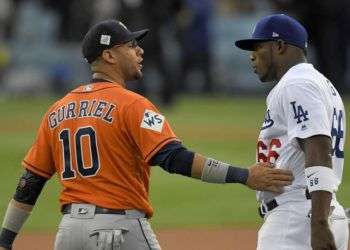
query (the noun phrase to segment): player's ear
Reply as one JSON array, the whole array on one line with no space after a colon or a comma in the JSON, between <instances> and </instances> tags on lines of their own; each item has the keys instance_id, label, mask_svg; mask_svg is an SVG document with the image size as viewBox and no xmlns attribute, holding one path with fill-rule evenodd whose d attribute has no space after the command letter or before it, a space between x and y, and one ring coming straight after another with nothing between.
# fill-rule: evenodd
<instances>
[{"instance_id":1,"label":"player's ear","mask_svg":"<svg viewBox=\"0 0 350 250\"><path fill-rule=\"evenodd\" d=\"M108 63L109 63L113 64L117 62L117 57L116 53L112 50L111 49L107 49L103 51L101 55L102 59Z\"/></svg>"},{"instance_id":2,"label":"player's ear","mask_svg":"<svg viewBox=\"0 0 350 250\"><path fill-rule=\"evenodd\" d=\"M277 52L279 53L277 54L282 54L287 50L288 46L288 44L284 41L280 39L278 40L277 40L275 44Z\"/></svg>"}]
</instances>

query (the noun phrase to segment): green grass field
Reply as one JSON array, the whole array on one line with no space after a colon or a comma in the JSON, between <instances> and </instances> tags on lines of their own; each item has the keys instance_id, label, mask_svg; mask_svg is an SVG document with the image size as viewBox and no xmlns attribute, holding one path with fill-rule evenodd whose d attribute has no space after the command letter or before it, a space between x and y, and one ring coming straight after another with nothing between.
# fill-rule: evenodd
<instances>
[{"instance_id":1,"label":"green grass field","mask_svg":"<svg viewBox=\"0 0 350 250\"><path fill-rule=\"evenodd\" d=\"M183 140L184 145L197 152L225 161L239 165L246 166L255 161L255 155L256 141L265 110L265 101L263 97L257 99L232 97L210 98L187 97L180 100L178 104L171 110L162 110L170 122L177 136ZM188 178L169 174L155 166L152 173L151 198L155 211L152 223L155 228L212 227L254 227L261 221L257 214L257 205L254 192L240 185L222 185L208 184ZM8 202L11 198L15 189L18 178L22 171L20 163L34 139L41 117L54 99L26 99L24 100L0 100L0 107L1 120L0 127L0 157L1 161L0 192L0 218L3 217ZM32 215L26 224L25 230L55 230L60 217L58 201L58 195L60 188L57 184L56 178L53 178L46 187L38 202ZM343 183L340 188L338 198L345 206L350 207L350 170L348 161L346 157ZM349 140L347 140L345 152L350 152ZM350 108L350 101L346 101L346 107Z\"/></svg>"}]
</instances>

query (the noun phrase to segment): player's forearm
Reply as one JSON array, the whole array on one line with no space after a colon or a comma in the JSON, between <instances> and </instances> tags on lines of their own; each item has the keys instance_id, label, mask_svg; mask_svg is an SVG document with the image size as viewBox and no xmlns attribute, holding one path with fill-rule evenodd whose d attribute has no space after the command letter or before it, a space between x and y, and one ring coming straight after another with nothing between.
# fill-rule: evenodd
<instances>
[{"instance_id":1,"label":"player's forearm","mask_svg":"<svg viewBox=\"0 0 350 250\"><path fill-rule=\"evenodd\" d=\"M15 201L16 200L12 199L9 204L4 218L0 234L0 246L6 249L11 249L16 236L23 226L28 217L29 217L33 207L34 206L30 205Z\"/></svg>"},{"instance_id":2,"label":"player's forearm","mask_svg":"<svg viewBox=\"0 0 350 250\"><path fill-rule=\"evenodd\" d=\"M162 148L151 160L151 165L159 165L165 170L170 173L174 173L202 180L202 181L214 183L246 183L249 173L248 169L231 166L228 164L214 159L208 158L187 149L178 142L171 142Z\"/></svg>"},{"instance_id":3,"label":"player's forearm","mask_svg":"<svg viewBox=\"0 0 350 250\"><path fill-rule=\"evenodd\" d=\"M327 225L330 212L330 205L332 198L332 193L335 191L337 182L335 175L332 169L331 152L331 142L329 137L321 135L317 135L300 141L303 149L304 149L305 155L305 172L308 188L311 195L312 203L311 217L312 225Z\"/></svg>"},{"instance_id":4,"label":"player's forearm","mask_svg":"<svg viewBox=\"0 0 350 250\"><path fill-rule=\"evenodd\" d=\"M0 235L0 247L4 247L6 249L11 249L13 243L18 233L21 229L29 216L47 180L46 179L31 172L26 170L20 179L14 197L10 202L6 211L1 230Z\"/></svg>"},{"instance_id":5,"label":"player's forearm","mask_svg":"<svg viewBox=\"0 0 350 250\"><path fill-rule=\"evenodd\" d=\"M34 206L29 204L27 204L20 202L17 201L13 199L9 202L13 204L13 206L14 206L19 209L21 209L30 213L32 210Z\"/></svg>"},{"instance_id":6,"label":"player's forearm","mask_svg":"<svg viewBox=\"0 0 350 250\"><path fill-rule=\"evenodd\" d=\"M330 204L332 199L332 195L330 192L324 191L315 191L311 193L312 200L312 204L311 219L312 225L319 225L326 224L328 223L328 219L330 212Z\"/></svg>"},{"instance_id":7,"label":"player's forearm","mask_svg":"<svg viewBox=\"0 0 350 250\"><path fill-rule=\"evenodd\" d=\"M200 179L203 181L213 183L237 183L246 184L249 174L249 170L248 169L232 166L228 164L214 159L208 158L197 153L195 153L192 166L191 175L194 178Z\"/></svg>"},{"instance_id":8,"label":"player's forearm","mask_svg":"<svg viewBox=\"0 0 350 250\"><path fill-rule=\"evenodd\" d=\"M335 192L337 184L337 180L333 171L331 168L323 166L312 166L314 167L309 167L305 170L307 181L308 189L310 193L312 202L311 217L312 227L317 226L324 226L328 225L328 218L330 214L330 206L332 198L333 192Z\"/></svg>"},{"instance_id":9,"label":"player's forearm","mask_svg":"<svg viewBox=\"0 0 350 250\"><path fill-rule=\"evenodd\" d=\"M171 173L175 173L194 178L199 179L205 182L214 183L239 183L244 184L253 189L258 190L262 190L274 192L280 192L280 187L292 184L293 178L292 174L290 171L278 169L273 169L271 164L267 163L257 163L251 166L249 169L237 167L217 160L206 157L188 150L182 146L179 142L171 142L165 146L151 159L150 164L153 165L158 165L168 172Z\"/></svg>"},{"instance_id":10,"label":"player's forearm","mask_svg":"<svg viewBox=\"0 0 350 250\"><path fill-rule=\"evenodd\" d=\"M204 165L206 160L206 158L201 155L197 153L194 156L191 172L191 177L198 179L201 179Z\"/></svg>"}]
</instances>

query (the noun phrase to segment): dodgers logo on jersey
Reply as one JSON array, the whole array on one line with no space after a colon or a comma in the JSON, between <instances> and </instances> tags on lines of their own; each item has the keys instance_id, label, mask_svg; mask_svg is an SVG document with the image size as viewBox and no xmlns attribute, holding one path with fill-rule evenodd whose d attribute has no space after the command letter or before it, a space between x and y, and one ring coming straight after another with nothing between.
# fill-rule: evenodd
<instances>
[{"instance_id":1,"label":"dodgers logo on jersey","mask_svg":"<svg viewBox=\"0 0 350 250\"><path fill-rule=\"evenodd\" d=\"M262 127L261 130L263 130L273 126L274 122L272 118L271 120L270 111L269 109L268 109L265 114L264 122Z\"/></svg>"},{"instance_id":2,"label":"dodgers logo on jersey","mask_svg":"<svg viewBox=\"0 0 350 250\"><path fill-rule=\"evenodd\" d=\"M290 102L291 106L292 105L294 113L294 119L298 120L297 121L297 125L298 124L302 122L306 122L305 121L309 120L308 115L309 115L307 110L304 111L302 105L297 105L296 107L296 101Z\"/></svg>"},{"instance_id":3,"label":"dodgers logo on jersey","mask_svg":"<svg viewBox=\"0 0 350 250\"><path fill-rule=\"evenodd\" d=\"M161 132L164 124L165 118L164 116L155 112L151 110L146 109L141 123L141 128L149 129L154 131Z\"/></svg>"}]
</instances>

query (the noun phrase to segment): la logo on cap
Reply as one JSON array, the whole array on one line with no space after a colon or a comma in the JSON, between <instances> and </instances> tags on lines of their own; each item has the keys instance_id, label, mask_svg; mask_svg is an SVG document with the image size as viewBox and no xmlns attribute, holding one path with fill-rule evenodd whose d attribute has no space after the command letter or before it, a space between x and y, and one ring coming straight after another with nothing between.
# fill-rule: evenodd
<instances>
[{"instance_id":1,"label":"la logo on cap","mask_svg":"<svg viewBox=\"0 0 350 250\"><path fill-rule=\"evenodd\" d=\"M273 32L272 35L272 37L279 37L279 34L275 32Z\"/></svg>"},{"instance_id":2,"label":"la logo on cap","mask_svg":"<svg viewBox=\"0 0 350 250\"><path fill-rule=\"evenodd\" d=\"M106 45L110 45L110 42L111 36L107 35L101 35L100 42L100 44Z\"/></svg>"}]
</instances>

